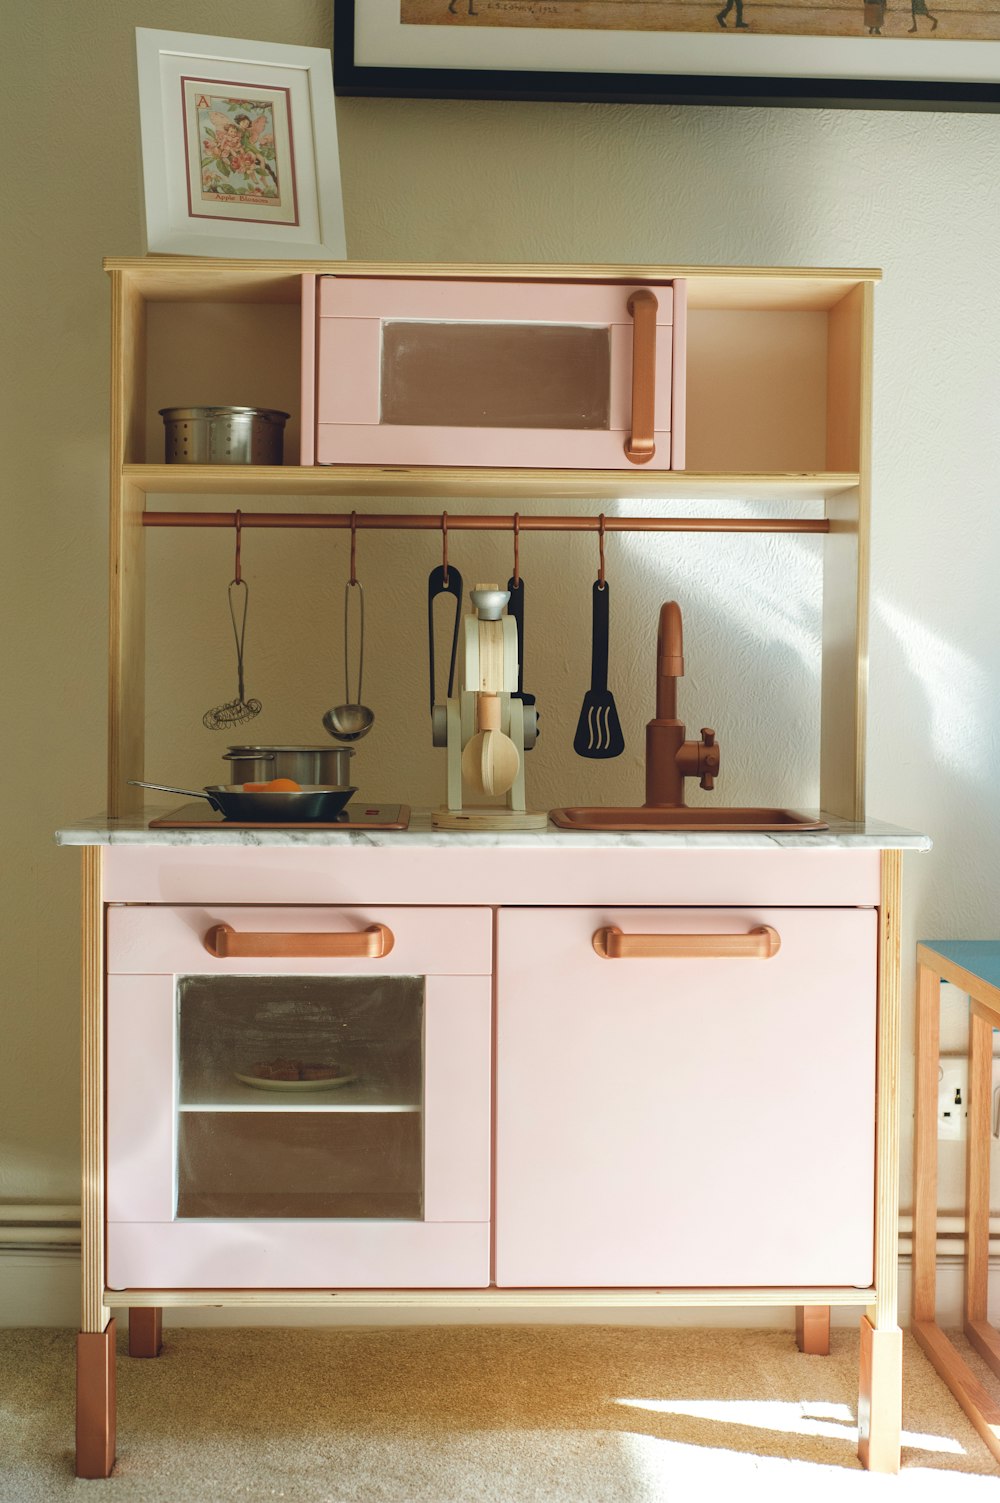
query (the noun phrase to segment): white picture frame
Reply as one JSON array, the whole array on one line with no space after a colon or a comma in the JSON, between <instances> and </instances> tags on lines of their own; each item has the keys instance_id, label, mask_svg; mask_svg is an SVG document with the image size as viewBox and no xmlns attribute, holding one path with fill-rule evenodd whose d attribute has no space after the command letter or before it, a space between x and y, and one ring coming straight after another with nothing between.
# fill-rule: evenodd
<instances>
[{"instance_id":1,"label":"white picture frame","mask_svg":"<svg viewBox=\"0 0 1000 1503\"><path fill-rule=\"evenodd\" d=\"M323 49L136 28L136 39L147 246L149 252L234 258L346 259L346 244L330 52Z\"/></svg>"}]
</instances>

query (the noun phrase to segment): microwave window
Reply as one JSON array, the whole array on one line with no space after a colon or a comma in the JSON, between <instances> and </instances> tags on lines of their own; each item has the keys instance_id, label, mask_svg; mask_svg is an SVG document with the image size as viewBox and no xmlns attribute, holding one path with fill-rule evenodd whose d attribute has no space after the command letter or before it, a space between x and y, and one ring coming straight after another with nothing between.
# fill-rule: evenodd
<instances>
[{"instance_id":1,"label":"microwave window","mask_svg":"<svg viewBox=\"0 0 1000 1503\"><path fill-rule=\"evenodd\" d=\"M447 427L608 430L610 422L610 330L606 327L567 325L388 320L382 326L380 402L381 424Z\"/></svg>"}]
</instances>

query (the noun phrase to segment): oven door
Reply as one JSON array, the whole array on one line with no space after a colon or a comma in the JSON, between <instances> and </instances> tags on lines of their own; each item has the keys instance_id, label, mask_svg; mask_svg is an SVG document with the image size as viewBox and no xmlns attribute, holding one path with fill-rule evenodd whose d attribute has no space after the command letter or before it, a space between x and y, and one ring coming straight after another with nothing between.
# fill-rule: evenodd
<instances>
[{"instance_id":1,"label":"oven door","mask_svg":"<svg viewBox=\"0 0 1000 1503\"><path fill-rule=\"evenodd\" d=\"M570 468L683 468L683 384L684 282L651 285L382 279L327 276L319 278L316 454L318 463Z\"/></svg>"},{"instance_id":2,"label":"oven door","mask_svg":"<svg viewBox=\"0 0 1000 1503\"><path fill-rule=\"evenodd\" d=\"M490 1150L491 914L485 909L225 908L151 907L109 909L108 1050L108 1285L112 1288L281 1288L487 1285L489 1281Z\"/></svg>"}]
</instances>

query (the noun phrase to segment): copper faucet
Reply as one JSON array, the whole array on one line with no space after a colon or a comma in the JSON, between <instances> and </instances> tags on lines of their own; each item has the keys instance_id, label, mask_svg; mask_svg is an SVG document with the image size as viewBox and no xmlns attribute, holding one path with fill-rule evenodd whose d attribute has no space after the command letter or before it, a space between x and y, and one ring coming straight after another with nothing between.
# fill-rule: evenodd
<instances>
[{"instance_id":1,"label":"copper faucet","mask_svg":"<svg viewBox=\"0 0 1000 1503\"><path fill-rule=\"evenodd\" d=\"M679 605L671 600L660 608L657 649L656 717L646 725L646 807L684 807L684 778L699 777L701 789L711 790L720 765L720 752L712 728L702 728L700 742L686 740L686 726L676 718L677 700L677 679L684 674L682 617Z\"/></svg>"}]
</instances>

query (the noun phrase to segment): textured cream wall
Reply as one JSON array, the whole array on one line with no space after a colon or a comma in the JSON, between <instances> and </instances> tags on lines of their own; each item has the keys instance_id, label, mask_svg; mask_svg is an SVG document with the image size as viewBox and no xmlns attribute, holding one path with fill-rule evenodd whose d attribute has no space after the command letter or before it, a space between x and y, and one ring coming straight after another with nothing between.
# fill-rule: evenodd
<instances>
[{"instance_id":1,"label":"textured cream wall","mask_svg":"<svg viewBox=\"0 0 1000 1503\"><path fill-rule=\"evenodd\" d=\"M907 861L906 958L914 935L996 933L1000 884L1000 639L994 593L1000 549L998 381L1000 117L954 115L353 100L337 105L350 255L368 259L605 261L883 266L887 278L877 294L869 808L874 815L931 832L936 852ZM329 46L327 0L139 4L137 0L48 0L5 17L5 104L23 139L5 154L5 540L1 597L5 654L3 1045L0 1055L0 1199L77 1195L77 856L50 843L56 825L102 805L104 769L108 294L100 256L144 251L133 27L143 25ZM674 540L611 543L613 678L631 746L621 764L582 764L568 750L589 664L586 639L593 545L530 539L523 550L531 632L528 687L538 693L545 734L528 767L536 801L635 799L641 786L641 726L649 711L656 606L675 595L686 610L688 674L680 694L689 725L715 724L726 744L724 800L809 801L816 791L818 545L794 539ZM216 776L219 742L199 727L200 712L231 692L224 591L230 568L228 539L164 534L151 538L149 772L204 782ZM260 738L313 738L321 710L339 696L338 632L344 546L331 539L251 535L244 554L254 593L248 643L251 690L264 700ZM436 558L431 539L362 539L359 564L370 591L369 700L379 712L378 730L358 753L372 794L436 801L444 769L428 744L423 640L425 574ZM507 574L508 556L495 542L462 542L453 555L468 580Z\"/></svg>"}]
</instances>

